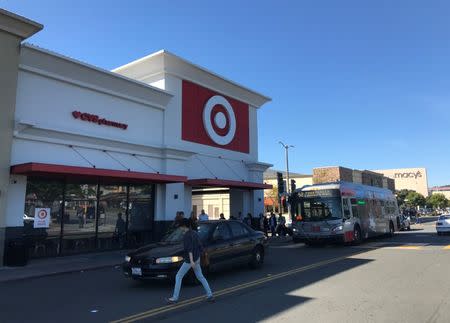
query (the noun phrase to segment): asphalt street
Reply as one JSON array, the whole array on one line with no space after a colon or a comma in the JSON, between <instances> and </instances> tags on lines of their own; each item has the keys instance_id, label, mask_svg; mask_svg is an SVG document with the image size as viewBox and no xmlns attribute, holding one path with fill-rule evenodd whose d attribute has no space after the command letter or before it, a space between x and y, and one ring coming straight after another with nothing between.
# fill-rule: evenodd
<instances>
[{"instance_id":1,"label":"asphalt street","mask_svg":"<svg viewBox=\"0 0 450 323\"><path fill-rule=\"evenodd\" d=\"M433 223L413 226L413 231L397 233L394 238L381 238L370 240L359 246L344 246L306 247L302 244L283 244L269 248L264 267L258 270L253 270L243 267L212 274L209 278L210 284L218 297L213 305L204 301L201 286L183 286L179 304L167 306L163 300L172 293L172 284L166 281L136 282L123 277L120 268L112 268L0 283L0 322L7 322L152 322L268 322L450 322L450 281L447 276L450 265L450 236L436 236Z\"/></svg>"}]
</instances>

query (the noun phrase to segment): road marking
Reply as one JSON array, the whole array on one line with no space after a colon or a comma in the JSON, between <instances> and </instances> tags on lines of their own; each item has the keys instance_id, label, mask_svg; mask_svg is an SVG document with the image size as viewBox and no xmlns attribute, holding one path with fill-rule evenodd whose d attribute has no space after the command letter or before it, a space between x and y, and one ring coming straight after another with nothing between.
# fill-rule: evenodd
<instances>
[{"instance_id":1,"label":"road marking","mask_svg":"<svg viewBox=\"0 0 450 323\"><path fill-rule=\"evenodd\" d=\"M392 249L396 249L409 250L421 250L422 248L422 246L408 245L401 245L403 246L392 247Z\"/></svg>"},{"instance_id":2,"label":"road marking","mask_svg":"<svg viewBox=\"0 0 450 323\"><path fill-rule=\"evenodd\" d=\"M223 296L232 293L252 287L257 286L272 281L289 276L312 269L320 267L347 259L356 254L346 255L347 256L338 257L301 267L284 272L259 279L254 281L223 289L214 293L215 297ZM174 304L176 305L168 305L157 308L120 319L119 320L111 321L111 323L126 323L133 322L158 315L194 304L205 300L205 296L199 296Z\"/></svg>"},{"instance_id":3,"label":"road marking","mask_svg":"<svg viewBox=\"0 0 450 323\"><path fill-rule=\"evenodd\" d=\"M443 248L445 250L450 250L450 245L448 245Z\"/></svg>"}]
</instances>

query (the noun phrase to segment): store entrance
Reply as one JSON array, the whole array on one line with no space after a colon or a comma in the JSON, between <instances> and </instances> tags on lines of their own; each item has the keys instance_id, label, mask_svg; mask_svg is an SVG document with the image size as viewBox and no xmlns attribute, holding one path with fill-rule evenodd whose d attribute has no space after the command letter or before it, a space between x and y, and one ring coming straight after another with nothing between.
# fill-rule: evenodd
<instances>
[{"instance_id":1,"label":"store entrance","mask_svg":"<svg viewBox=\"0 0 450 323\"><path fill-rule=\"evenodd\" d=\"M224 214L225 219L229 219L230 215L230 193L228 188L193 188L192 193L192 210L198 217L203 209L207 215L208 214L210 220L217 220L220 218L220 214Z\"/></svg>"}]
</instances>

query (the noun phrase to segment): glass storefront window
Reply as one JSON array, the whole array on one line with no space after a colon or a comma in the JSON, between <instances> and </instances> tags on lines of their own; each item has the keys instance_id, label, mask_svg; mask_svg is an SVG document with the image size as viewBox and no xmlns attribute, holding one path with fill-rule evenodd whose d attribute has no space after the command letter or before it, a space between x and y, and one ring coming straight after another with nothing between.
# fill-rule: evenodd
<instances>
[{"instance_id":1,"label":"glass storefront window","mask_svg":"<svg viewBox=\"0 0 450 323\"><path fill-rule=\"evenodd\" d=\"M120 186L104 185L100 187L99 215L98 226L98 245L99 249L114 249L125 247L126 237L127 190L127 186Z\"/></svg>"},{"instance_id":2,"label":"glass storefront window","mask_svg":"<svg viewBox=\"0 0 450 323\"><path fill-rule=\"evenodd\" d=\"M65 255L100 250L120 249L125 247L132 248L144 245L152 242L154 218L154 185L100 185L96 183L77 183L29 178L27 185L24 218L24 235L30 251L30 256L34 258L61 255ZM51 215L49 228L33 228L34 216L36 208L49 208Z\"/></svg>"},{"instance_id":3,"label":"glass storefront window","mask_svg":"<svg viewBox=\"0 0 450 323\"><path fill-rule=\"evenodd\" d=\"M137 247L148 243L152 241L154 214L154 203L153 199L154 195L154 185L140 185L136 186L130 185L129 200L128 234L128 242L130 247Z\"/></svg>"},{"instance_id":4,"label":"glass storefront window","mask_svg":"<svg viewBox=\"0 0 450 323\"><path fill-rule=\"evenodd\" d=\"M62 214L63 192L64 186L62 182L52 181L47 181L39 179L29 179L27 185L26 191L25 206L23 218L24 224L24 237L29 247L31 257L38 257L55 256L59 253L60 243L61 222L63 218ZM48 228L34 228L34 224L35 210L38 208L50 208L50 220Z\"/></svg>"},{"instance_id":5,"label":"glass storefront window","mask_svg":"<svg viewBox=\"0 0 450 323\"><path fill-rule=\"evenodd\" d=\"M96 232L97 210L97 185L89 184L67 184L66 189L65 210L66 218L63 224L63 254L77 253L96 249Z\"/></svg>"}]
</instances>

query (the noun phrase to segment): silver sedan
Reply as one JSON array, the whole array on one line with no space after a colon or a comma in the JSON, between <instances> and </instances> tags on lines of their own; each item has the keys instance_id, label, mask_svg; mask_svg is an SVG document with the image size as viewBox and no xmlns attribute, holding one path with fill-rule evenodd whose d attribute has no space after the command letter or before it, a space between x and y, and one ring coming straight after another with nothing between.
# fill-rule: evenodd
<instances>
[{"instance_id":1,"label":"silver sedan","mask_svg":"<svg viewBox=\"0 0 450 323\"><path fill-rule=\"evenodd\" d=\"M450 215L448 214L444 215L440 215L436 223L436 230L438 235L441 235L445 233L450 233Z\"/></svg>"}]
</instances>

